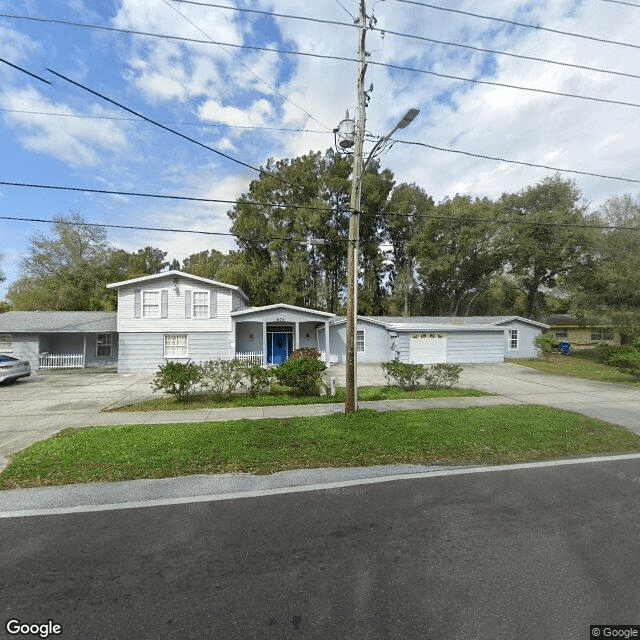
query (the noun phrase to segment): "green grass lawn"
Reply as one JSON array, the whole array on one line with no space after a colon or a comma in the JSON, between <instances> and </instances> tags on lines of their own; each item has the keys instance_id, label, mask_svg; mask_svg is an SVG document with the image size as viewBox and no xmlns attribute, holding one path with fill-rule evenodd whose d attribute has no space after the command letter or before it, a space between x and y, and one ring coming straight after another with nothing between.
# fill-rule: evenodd
<instances>
[{"instance_id":1,"label":"green grass lawn","mask_svg":"<svg viewBox=\"0 0 640 640\"><path fill-rule=\"evenodd\" d=\"M239 394L226 401L217 402L206 396L197 396L185 402L178 402L172 396L164 395L138 403L120 406L103 410L108 412L131 411L165 411L262 406L291 405L329 403L345 403L345 389L337 388L335 396L299 396L292 394L292 390L286 387L274 385L271 392L252 397L246 394ZM415 391L403 391L397 387L358 387L358 398L362 401L402 399L417 399L441 397L471 396L475 397L491 395L481 391L470 389L453 388L449 389L423 389Z\"/></svg>"},{"instance_id":2,"label":"green grass lawn","mask_svg":"<svg viewBox=\"0 0 640 640\"><path fill-rule=\"evenodd\" d=\"M39 486L233 472L270 473L288 469L408 463L445 464L497 464L593 454L640 451L640 437L627 430L588 417L539 406L497 406L480 408L379 412L363 410L347 415L341 413L324 417L248 420L226 422L70 428L46 441L38 442L12 457L10 464L0 475L0 489Z\"/></svg>"},{"instance_id":3,"label":"green grass lawn","mask_svg":"<svg viewBox=\"0 0 640 640\"><path fill-rule=\"evenodd\" d=\"M509 362L526 366L545 372L572 376L606 382L630 385L631 386L640 387L640 382L633 381L629 375L619 371L614 367L598 362L593 351L588 350L584 351L575 351L569 356L554 355L548 360L537 358L507 360Z\"/></svg>"}]
</instances>

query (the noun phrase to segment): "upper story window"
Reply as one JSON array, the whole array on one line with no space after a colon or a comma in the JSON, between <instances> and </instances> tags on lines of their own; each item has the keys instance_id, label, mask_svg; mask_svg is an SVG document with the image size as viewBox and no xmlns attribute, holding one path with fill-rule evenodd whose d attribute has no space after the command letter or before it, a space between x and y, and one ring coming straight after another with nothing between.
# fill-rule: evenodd
<instances>
[{"instance_id":1,"label":"upper story window","mask_svg":"<svg viewBox=\"0 0 640 640\"><path fill-rule=\"evenodd\" d=\"M0 353L5 353L13 351L13 344L11 335L0 335Z\"/></svg>"},{"instance_id":2,"label":"upper story window","mask_svg":"<svg viewBox=\"0 0 640 640\"><path fill-rule=\"evenodd\" d=\"M193 309L192 316L195 318L199 318L210 317L210 291L203 291L195 290L193 293Z\"/></svg>"},{"instance_id":3,"label":"upper story window","mask_svg":"<svg viewBox=\"0 0 640 640\"><path fill-rule=\"evenodd\" d=\"M185 292L185 318L212 318L217 316L217 297L215 291L199 289L187 289Z\"/></svg>"},{"instance_id":4,"label":"upper story window","mask_svg":"<svg viewBox=\"0 0 640 640\"><path fill-rule=\"evenodd\" d=\"M135 289L134 292L133 314L135 318L168 318L168 289L149 290Z\"/></svg>"},{"instance_id":5,"label":"upper story window","mask_svg":"<svg viewBox=\"0 0 640 640\"><path fill-rule=\"evenodd\" d=\"M160 291L158 290L142 291L142 313L143 317L160 317Z\"/></svg>"}]
</instances>

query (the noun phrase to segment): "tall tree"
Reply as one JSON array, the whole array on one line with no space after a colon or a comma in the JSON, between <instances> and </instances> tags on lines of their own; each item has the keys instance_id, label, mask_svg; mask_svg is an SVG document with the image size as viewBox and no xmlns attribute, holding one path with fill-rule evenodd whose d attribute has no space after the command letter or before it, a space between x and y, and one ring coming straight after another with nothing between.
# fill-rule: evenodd
<instances>
[{"instance_id":1,"label":"tall tree","mask_svg":"<svg viewBox=\"0 0 640 640\"><path fill-rule=\"evenodd\" d=\"M621 228L595 231L594 251L585 257L575 269L565 275L564 283L572 295L572 312L590 322L608 322L630 338L640 335L640 281L638 277L640 270L640 196L633 197L629 194L608 199L598 212L603 224Z\"/></svg>"},{"instance_id":2,"label":"tall tree","mask_svg":"<svg viewBox=\"0 0 640 640\"><path fill-rule=\"evenodd\" d=\"M238 199L229 216L233 222L232 229L245 260L245 268L250 274L250 289L246 291L255 304L267 304L280 302L337 311L346 276L346 235L348 220L349 179L350 165L348 161L328 150L325 154L312 153L290 160L269 160L261 177L251 183L249 191ZM326 242L322 245L315 245L308 241L314 237Z\"/></svg>"},{"instance_id":3,"label":"tall tree","mask_svg":"<svg viewBox=\"0 0 640 640\"><path fill-rule=\"evenodd\" d=\"M505 226L504 242L507 248L507 268L526 297L525 317L543 317L546 313L546 291L556 289L559 278L577 268L586 257L594 241L592 229L584 228L592 223L593 219L586 215L587 206L580 202L581 194L573 182L556 175L544 179L535 185L528 187L516 194L504 194L500 201L509 224Z\"/></svg>"},{"instance_id":4,"label":"tall tree","mask_svg":"<svg viewBox=\"0 0 640 640\"><path fill-rule=\"evenodd\" d=\"M112 278L115 280L125 280L159 273L165 270L169 267L169 262L165 260L167 252L151 246L147 246L134 252L127 252L121 249L113 250L110 262L110 267L113 273Z\"/></svg>"},{"instance_id":5,"label":"tall tree","mask_svg":"<svg viewBox=\"0 0 640 640\"><path fill-rule=\"evenodd\" d=\"M415 258L410 249L416 226L423 216L427 215L434 207L434 201L423 189L414 184L403 183L395 187L385 207L385 240L391 244L388 273L391 294L387 302L387 310L390 315L398 315L409 316L415 308L418 290L415 278Z\"/></svg>"},{"instance_id":6,"label":"tall tree","mask_svg":"<svg viewBox=\"0 0 640 640\"><path fill-rule=\"evenodd\" d=\"M472 199L467 196L456 195L453 199L446 199L434 208L432 216L418 219L414 225L413 237L409 245L409 253L416 261L422 298L421 312L425 314L455 316L468 314L475 299L489 287L493 276L501 270L504 259L504 251L500 241L499 228L495 221L498 212L494 203L488 199Z\"/></svg>"},{"instance_id":7,"label":"tall tree","mask_svg":"<svg viewBox=\"0 0 640 640\"><path fill-rule=\"evenodd\" d=\"M205 250L188 256L182 263L181 270L187 273L216 280L219 279L219 271L225 264L225 255L218 251L214 249L209 251Z\"/></svg>"},{"instance_id":8,"label":"tall tree","mask_svg":"<svg viewBox=\"0 0 640 640\"><path fill-rule=\"evenodd\" d=\"M10 286L7 297L15 310L95 310L115 308L113 296L105 289L113 250L108 242L104 228L86 224L83 217L75 213L68 217L58 216L54 218L53 237L38 235L33 237L26 256L21 263L21 277Z\"/></svg>"}]
</instances>

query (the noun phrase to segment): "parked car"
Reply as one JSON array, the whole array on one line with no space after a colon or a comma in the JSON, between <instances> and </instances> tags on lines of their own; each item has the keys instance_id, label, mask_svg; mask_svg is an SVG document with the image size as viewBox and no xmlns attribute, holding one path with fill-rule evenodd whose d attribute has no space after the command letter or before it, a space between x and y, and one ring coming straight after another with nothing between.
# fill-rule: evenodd
<instances>
[{"instance_id":1,"label":"parked car","mask_svg":"<svg viewBox=\"0 0 640 640\"><path fill-rule=\"evenodd\" d=\"M11 381L14 381L20 378L30 376L31 372L30 362L24 360L20 360L11 356L0 354L0 383Z\"/></svg>"}]
</instances>

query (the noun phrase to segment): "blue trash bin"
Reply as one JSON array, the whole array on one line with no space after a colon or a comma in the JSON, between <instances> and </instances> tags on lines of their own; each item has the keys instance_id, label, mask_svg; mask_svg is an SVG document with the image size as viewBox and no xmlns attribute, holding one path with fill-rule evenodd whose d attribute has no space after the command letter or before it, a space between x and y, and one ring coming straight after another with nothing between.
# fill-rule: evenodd
<instances>
[{"instance_id":1,"label":"blue trash bin","mask_svg":"<svg viewBox=\"0 0 640 640\"><path fill-rule=\"evenodd\" d=\"M570 355L572 350L572 348L571 343L564 341L559 343L558 347L561 354L566 355Z\"/></svg>"}]
</instances>

